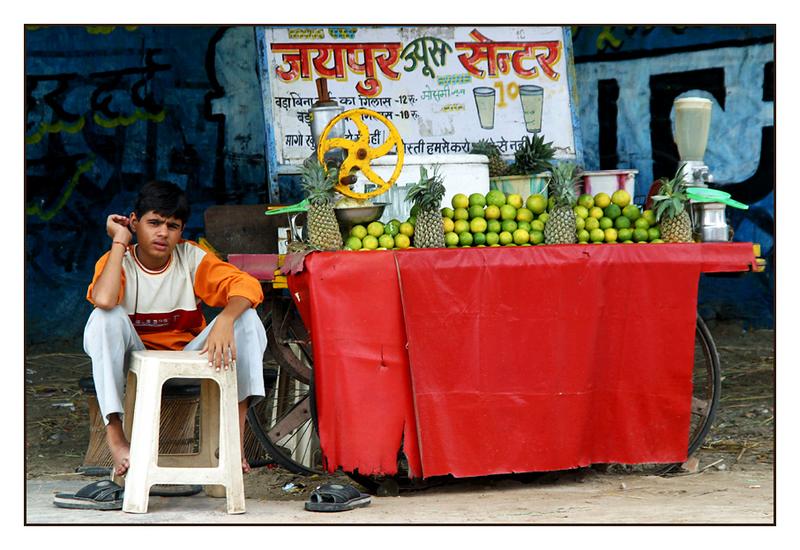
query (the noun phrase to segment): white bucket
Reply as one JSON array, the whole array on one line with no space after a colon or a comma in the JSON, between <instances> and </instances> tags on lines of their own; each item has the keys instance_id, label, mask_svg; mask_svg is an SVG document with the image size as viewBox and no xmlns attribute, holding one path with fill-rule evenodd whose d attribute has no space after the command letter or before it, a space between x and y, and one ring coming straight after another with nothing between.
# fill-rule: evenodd
<instances>
[{"instance_id":1,"label":"white bucket","mask_svg":"<svg viewBox=\"0 0 800 550\"><path fill-rule=\"evenodd\" d=\"M617 170L587 171L582 173L582 179L583 193L587 193L593 195L603 192L609 195L618 190L623 189L629 193L632 199L635 195L635 176L639 170L631 169L619 169Z\"/></svg>"},{"instance_id":2,"label":"white bucket","mask_svg":"<svg viewBox=\"0 0 800 550\"><path fill-rule=\"evenodd\" d=\"M385 222L395 218L403 221L409 217L412 204L405 201L406 194L410 186L419 181L420 173L420 166L424 166L430 177L434 166L438 164L446 190L442 202L442 207L451 206L452 197L456 194L462 193L468 196L473 193L487 194L489 190L488 158L484 155L454 154L439 154L435 155L405 155L403 167L397 180L387 192L372 198L373 202L389 202L380 221ZM396 165L396 156L385 156L371 161L371 166L375 173L385 180L390 177Z\"/></svg>"}]
</instances>

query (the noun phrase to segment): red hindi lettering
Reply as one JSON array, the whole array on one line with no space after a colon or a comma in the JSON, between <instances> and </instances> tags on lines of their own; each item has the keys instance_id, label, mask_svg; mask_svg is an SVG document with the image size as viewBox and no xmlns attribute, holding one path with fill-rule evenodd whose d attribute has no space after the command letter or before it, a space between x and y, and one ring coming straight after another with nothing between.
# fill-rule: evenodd
<instances>
[{"instance_id":1,"label":"red hindi lettering","mask_svg":"<svg viewBox=\"0 0 800 550\"><path fill-rule=\"evenodd\" d=\"M296 80L299 76L304 79L311 79L310 56L310 49L317 47L311 44L272 43L271 48L273 53L282 54L282 62L288 65L286 69L276 66L276 73L280 79L286 82L290 82Z\"/></svg>"},{"instance_id":2,"label":"red hindi lettering","mask_svg":"<svg viewBox=\"0 0 800 550\"><path fill-rule=\"evenodd\" d=\"M560 76L552 67L557 64L561 57L561 41L536 42L536 48L547 48L547 54L537 54L536 58L545 75L552 80L558 80Z\"/></svg>"}]
</instances>

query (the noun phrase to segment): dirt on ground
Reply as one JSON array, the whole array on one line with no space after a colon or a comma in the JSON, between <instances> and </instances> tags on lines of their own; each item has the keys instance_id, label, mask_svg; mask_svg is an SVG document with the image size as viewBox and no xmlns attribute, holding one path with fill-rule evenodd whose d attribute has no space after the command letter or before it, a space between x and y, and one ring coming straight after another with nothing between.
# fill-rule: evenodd
<instances>
[{"instance_id":1,"label":"dirt on ground","mask_svg":"<svg viewBox=\"0 0 800 550\"><path fill-rule=\"evenodd\" d=\"M774 391L775 343L773 330L746 330L738 322L717 322L709 325L720 355L723 375L721 401L712 429L696 456L699 460L696 476L706 471L757 470L773 471L774 466L774 432L775 420ZM75 472L83 462L89 440L87 399L77 383L80 378L91 376L90 361L83 353L73 352L54 353L39 349L28 351L25 368L26 475L27 479L42 478L69 479L86 478L88 482L98 478ZM309 476L296 475L278 466L264 466L245 476L245 488L248 498L263 500L305 500L317 485L329 482L353 483L345 474ZM442 481L448 490L478 486L502 486L523 483L583 482L607 475L615 479L616 472L582 469L563 472Z\"/></svg>"}]
</instances>

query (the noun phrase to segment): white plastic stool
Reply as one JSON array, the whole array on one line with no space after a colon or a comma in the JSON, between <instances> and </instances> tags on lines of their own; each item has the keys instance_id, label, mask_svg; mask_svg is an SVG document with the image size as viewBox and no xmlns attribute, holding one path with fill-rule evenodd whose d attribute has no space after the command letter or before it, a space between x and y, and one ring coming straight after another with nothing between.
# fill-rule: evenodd
<instances>
[{"instance_id":1,"label":"white plastic stool","mask_svg":"<svg viewBox=\"0 0 800 550\"><path fill-rule=\"evenodd\" d=\"M130 440L130 466L125 477L123 512L147 513L150 487L156 484L199 484L225 487L228 514L245 513L245 508L239 426L237 385L236 372L232 369L218 371L208 365L208 358L195 351L136 351L131 354L125 402L124 429ZM200 437L199 452L195 454L159 456L158 451L162 384L172 378L201 379L200 408ZM205 492L212 494L209 486Z\"/></svg>"}]
</instances>

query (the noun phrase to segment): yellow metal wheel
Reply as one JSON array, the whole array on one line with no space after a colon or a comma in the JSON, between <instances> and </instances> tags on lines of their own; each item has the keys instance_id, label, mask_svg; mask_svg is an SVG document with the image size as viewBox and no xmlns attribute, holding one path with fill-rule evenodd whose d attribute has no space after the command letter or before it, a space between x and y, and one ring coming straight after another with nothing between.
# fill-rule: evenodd
<instances>
[{"instance_id":1,"label":"yellow metal wheel","mask_svg":"<svg viewBox=\"0 0 800 550\"><path fill-rule=\"evenodd\" d=\"M394 124L384 116L374 111L367 109L352 109L339 114L328 123L320 138L318 150L318 159L324 165L325 154L332 149L339 148L345 150L347 154L339 168L339 182L335 189L344 195L352 198L365 199L377 196L389 190L399 176L403 166L404 152L403 142ZM370 164L373 159L387 155L394 148L396 148L397 162L394 170L389 179L385 181L371 169ZM362 118L368 116L382 123L388 129L389 135L384 143L376 147L370 147L370 134L369 129ZM351 120L356 126L358 130L358 139L354 141L346 138L331 138L327 137L337 123L346 119ZM365 193L359 193L352 190L350 176L354 170L360 170L369 181L377 185L375 190Z\"/></svg>"}]
</instances>

